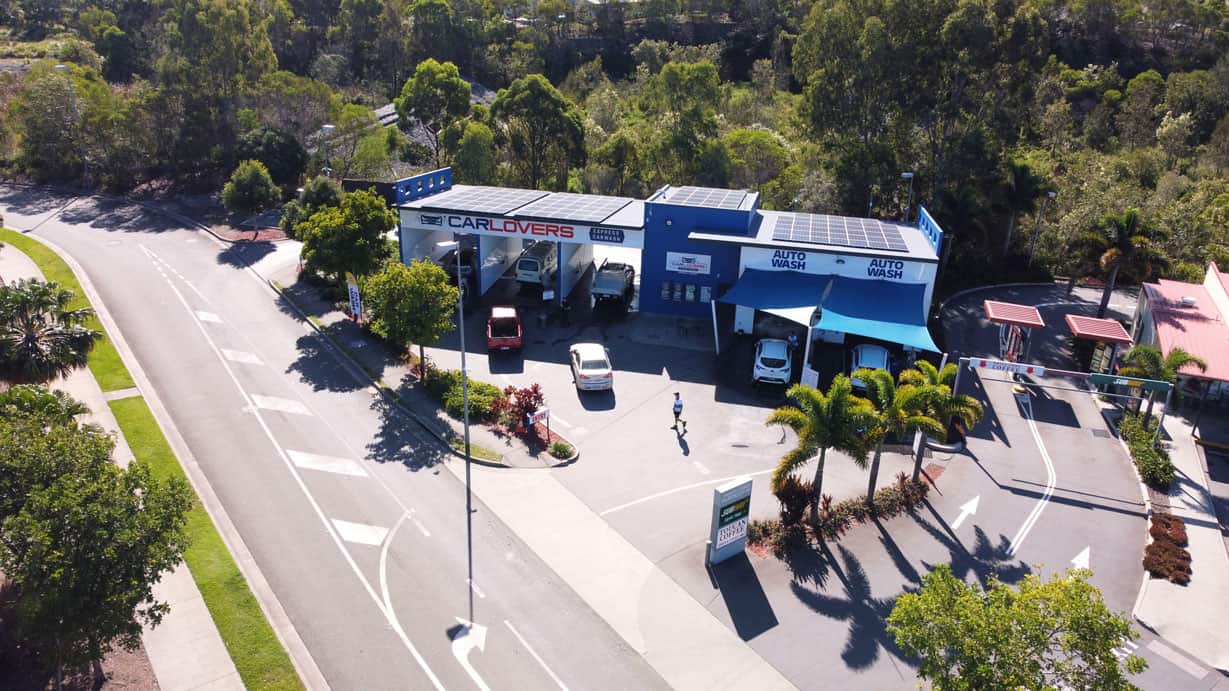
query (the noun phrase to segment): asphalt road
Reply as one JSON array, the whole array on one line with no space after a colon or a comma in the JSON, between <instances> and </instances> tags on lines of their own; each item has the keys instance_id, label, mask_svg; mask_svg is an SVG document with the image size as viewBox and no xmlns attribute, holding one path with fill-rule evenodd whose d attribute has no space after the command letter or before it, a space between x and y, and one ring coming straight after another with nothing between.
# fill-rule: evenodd
<instances>
[{"instance_id":1,"label":"asphalt road","mask_svg":"<svg viewBox=\"0 0 1229 691\"><path fill-rule=\"evenodd\" d=\"M48 239L72 254L85 268L195 457L329 684L335 688L654 688L665 686L655 672L479 502L474 512L474 589L467 588L464 486L431 464L446 451L361 384L240 260L239 251L128 204L59 198L40 193L0 190L6 224ZM471 597L477 626L466 631Z\"/></svg>"}]
</instances>

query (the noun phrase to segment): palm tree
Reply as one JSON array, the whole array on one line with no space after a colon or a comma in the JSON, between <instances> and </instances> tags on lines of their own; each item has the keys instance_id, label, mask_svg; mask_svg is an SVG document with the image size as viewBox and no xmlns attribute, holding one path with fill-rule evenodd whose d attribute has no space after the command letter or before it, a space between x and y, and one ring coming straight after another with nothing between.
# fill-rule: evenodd
<instances>
[{"instance_id":1,"label":"palm tree","mask_svg":"<svg viewBox=\"0 0 1229 691\"><path fill-rule=\"evenodd\" d=\"M1104 317L1116 281L1120 274L1136 280L1145 280L1157 270L1167 267L1170 260L1158 243L1166 235L1160 228L1144 220L1138 208L1131 208L1119 214L1108 214L1102 217L1093 229L1078 236L1074 243L1077 252L1097 255L1100 269L1106 272L1105 287L1097 316Z\"/></svg>"},{"instance_id":2,"label":"palm tree","mask_svg":"<svg viewBox=\"0 0 1229 691\"><path fill-rule=\"evenodd\" d=\"M83 325L94 314L90 308L72 309L68 306L75 297L72 291L61 288L57 283L34 280L22 280L11 286L0 287L0 378L14 382L45 382L68 373L74 368L85 365L94 343L102 338L102 333Z\"/></svg>"},{"instance_id":3,"label":"palm tree","mask_svg":"<svg viewBox=\"0 0 1229 691\"><path fill-rule=\"evenodd\" d=\"M982 419L984 412L982 404L973 397L955 393L953 387L958 370L956 363L948 363L941 370L926 360L917 360L913 368L902 371L900 375L900 383L918 386L928 386L932 388L929 413L935 419L946 429L954 419L959 419L966 429L973 427ZM922 456L920 449L914 464L913 479L917 480L920 475Z\"/></svg>"},{"instance_id":4,"label":"palm tree","mask_svg":"<svg viewBox=\"0 0 1229 691\"><path fill-rule=\"evenodd\" d=\"M931 399L935 392L930 386L903 383L898 387L889 371L863 368L854 372L853 377L864 382L866 390L866 398L874 409L874 423L866 436L875 443L875 452L871 464L866 502L869 507L873 505L883 444L887 436L891 435L898 439L905 439L909 433L918 431L937 435L945 432L945 426L930 415Z\"/></svg>"},{"instance_id":5,"label":"palm tree","mask_svg":"<svg viewBox=\"0 0 1229 691\"><path fill-rule=\"evenodd\" d=\"M1207 363L1202 359L1180 348L1173 348L1168 355L1163 356L1160 350L1152 346L1141 344L1132 347L1123 357L1124 365L1118 370L1122 376L1165 381L1176 388L1177 378L1180 370L1188 366L1193 366L1202 372L1207 370ZM1150 420L1154 402L1152 392L1149 392L1147 408L1145 412L1145 423Z\"/></svg>"},{"instance_id":6,"label":"palm tree","mask_svg":"<svg viewBox=\"0 0 1229 691\"><path fill-rule=\"evenodd\" d=\"M868 449L857 431L868 427L874 423L874 412L868 401L852 396L852 385L845 375L837 375L825 393L801 384L792 385L786 394L796 405L780 407L770 415L764 424L788 426L797 434L798 444L781 459L771 476L771 486L774 493L780 490L792 473L806 464L818 454L818 460L813 483L814 492L810 498L812 520L817 526L819 521L819 501L822 494L823 473L828 449L836 449L848 453L859 467L866 467Z\"/></svg>"},{"instance_id":7,"label":"palm tree","mask_svg":"<svg viewBox=\"0 0 1229 691\"><path fill-rule=\"evenodd\" d=\"M74 425L76 417L89 413L88 407L62 391L49 389L39 385L18 385L0 392L0 416L7 418L35 418L49 425L61 426Z\"/></svg>"},{"instance_id":8,"label":"palm tree","mask_svg":"<svg viewBox=\"0 0 1229 691\"><path fill-rule=\"evenodd\" d=\"M1044 191L1045 179L1033 172L1030 166L1025 163L1008 162L1004 179L995 192L1000 206L1006 210L1008 219L1001 255L1005 258L1009 252L1015 225L1019 215L1032 213L1035 209L1038 200Z\"/></svg>"}]
</instances>

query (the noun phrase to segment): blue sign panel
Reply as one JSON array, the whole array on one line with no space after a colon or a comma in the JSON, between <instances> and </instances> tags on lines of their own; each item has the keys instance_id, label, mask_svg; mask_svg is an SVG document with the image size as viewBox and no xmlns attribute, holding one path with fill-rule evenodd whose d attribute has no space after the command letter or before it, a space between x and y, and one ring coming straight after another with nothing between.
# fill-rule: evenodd
<instances>
[{"instance_id":1,"label":"blue sign panel","mask_svg":"<svg viewBox=\"0 0 1229 691\"><path fill-rule=\"evenodd\" d=\"M617 244L623 244L625 236L623 230L611 228L601 228L595 227L590 229L590 241L597 242Z\"/></svg>"}]
</instances>

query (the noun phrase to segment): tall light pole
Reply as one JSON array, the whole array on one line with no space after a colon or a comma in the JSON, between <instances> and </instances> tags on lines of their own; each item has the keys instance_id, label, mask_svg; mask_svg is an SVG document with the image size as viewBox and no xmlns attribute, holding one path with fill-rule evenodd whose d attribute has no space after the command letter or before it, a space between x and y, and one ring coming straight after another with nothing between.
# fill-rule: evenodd
<instances>
[{"instance_id":1,"label":"tall light pole","mask_svg":"<svg viewBox=\"0 0 1229 691\"><path fill-rule=\"evenodd\" d=\"M904 220L906 223L910 221L912 198L912 194L914 173L910 171L900 173L900 178L908 180L908 192L907 203L905 211Z\"/></svg>"},{"instance_id":2,"label":"tall light pole","mask_svg":"<svg viewBox=\"0 0 1229 691\"><path fill-rule=\"evenodd\" d=\"M1034 260L1035 250L1040 228L1040 223L1045 207L1049 200L1056 198L1056 191L1050 190L1045 193L1045 197L1039 207L1036 215L1034 227L1030 244L1028 266L1031 267Z\"/></svg>"},{"instance_id":3,"label":"tall light pole","mask_svg":"<svg viewBox=\"0 0 1229 691\"><path fill-rule=\"evenodd\" d=\"M75 88L71 79L70 68L66 65L62 64L58 64L53 68L64 76L68 81L70 94L71 96L70 101L74 117L77 122L78 130L76 138L80 157L82 162L83 170L83 182L88 185L89 181L89 169L84 140L84 124L81 119Z\"/></svg>"},{"instance_id":4,"label":"tall light pole","mask_svg":"<svg viewBox=\"0 0 1229 691\"><path fill-rule=\"evenodd\" d=\"M324 164L322 168L322 173L327 177L331 175L332 170L329 164L330 155L329 138L336 129L336 126L331 124L323 124L321 128L322 141L324 150Z\"/></svg>"},{"instance_id":5,"label":"tall light pole","mask_svg":"<svg viewBox=\"0 0 1229 691\"><path fill-rule=\"evenodd\" d=\"M466 505L467 561L467 582L469 617L470 624L474 623L473 578L472 511L470 432L468 398L468 382L466 366L466 353L464 329L464 291L461 267L461 244L456 240L435 243L437 248L454 251L456 258L456 272L458 291L458 323L460 335L461 367L462 379L465 468Z\"/></svg>"}]
</instances>

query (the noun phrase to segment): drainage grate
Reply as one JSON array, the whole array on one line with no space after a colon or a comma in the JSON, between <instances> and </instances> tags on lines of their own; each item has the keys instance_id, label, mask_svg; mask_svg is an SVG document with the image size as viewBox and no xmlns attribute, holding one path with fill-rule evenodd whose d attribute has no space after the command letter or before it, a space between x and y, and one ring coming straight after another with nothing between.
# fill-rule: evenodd
<instances>
[{"instance_id":1,"label":"drainage grate","mask_svg":"<svg viewBox=\"0 0 1229 691\"><path fill-rule=\"evenodd\" d=\"M1101 438L1113 438L1113 435L1110 431L1102 429L1092 429L1091 432L1093 436Z\"/></svg>"}]
</instances>

